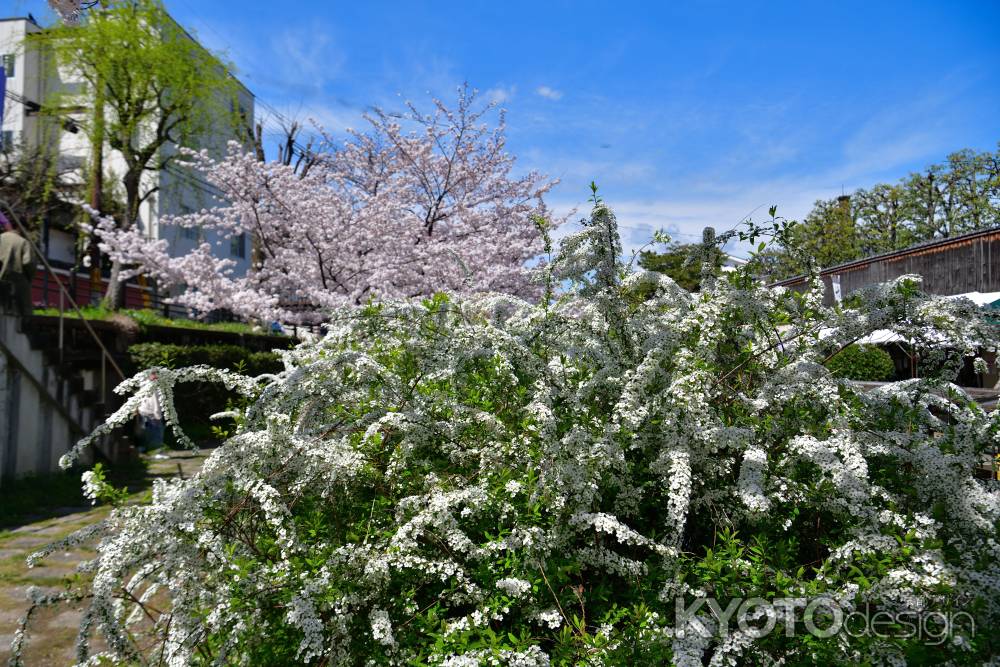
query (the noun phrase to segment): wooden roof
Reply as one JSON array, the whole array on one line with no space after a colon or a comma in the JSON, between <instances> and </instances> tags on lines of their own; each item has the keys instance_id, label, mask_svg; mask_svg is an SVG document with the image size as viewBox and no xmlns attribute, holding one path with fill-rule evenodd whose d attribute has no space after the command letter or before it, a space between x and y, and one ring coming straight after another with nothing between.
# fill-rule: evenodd
<instances>
[{"instance_id":1,"label":"wooden roof","mask_svg":"<svg viewBox=\"0 0 1000 667\"><path fill-rule=\"evenodd\" d=\"M972 243L982 239L1000 239L1000 226L951 237L923 242L904 249L893 251L851 261L826 268L820 270L820 276L844 273L863 268L877 262L895 261L905 257L934 254ZM805 281L805 275L799 275L772 283L772 286L788 286Z\"/></svg>"}]
</instances>

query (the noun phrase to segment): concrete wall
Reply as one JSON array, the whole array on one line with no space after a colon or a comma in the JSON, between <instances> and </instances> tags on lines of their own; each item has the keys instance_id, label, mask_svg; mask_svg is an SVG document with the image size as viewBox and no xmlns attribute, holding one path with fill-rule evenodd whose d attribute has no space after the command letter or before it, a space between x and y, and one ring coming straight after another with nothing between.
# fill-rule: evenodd
<instances>
[{"instance_id":1,"label":"concrete wall","mask_svg":"<svg viewBox=\"0 0 1000 667\"><path fill-rule=\"evenodd\" d=\"M41 351L32 348L27 336L21 331L19 318L0 313L0 486L7 479L32 474L43 474L57 471L59 458L68 451L93 421L92 411L80 405L77 397L72 394L69 381L58 374L56 368L47 363Z\"/></svg>"}]
</instances>

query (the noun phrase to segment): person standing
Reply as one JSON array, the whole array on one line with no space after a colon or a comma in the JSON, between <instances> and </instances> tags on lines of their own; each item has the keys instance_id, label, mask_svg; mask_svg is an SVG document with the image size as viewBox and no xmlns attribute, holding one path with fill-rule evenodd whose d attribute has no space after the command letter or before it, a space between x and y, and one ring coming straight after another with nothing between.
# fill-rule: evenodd
<instances>
[{"instance_id":1,"label":"person standing","mask_svg":"<svg viewBox=\"0 0 1000 667\"><path fill-rule=\"evenodd\" d=\"M140 403L137 411L143 427L143 446L139 451L150 451L163 447L164 435L164 423L160 398L157 390L153 388L143 399ZM153 374L150 379L155 380L157 375Z\"/></svg>"},{"instance_id":2,"label":"person standing","mask_svg":"<svg viewBox=\"0 0 1000 667\"><path fill-rule=\"evenodd\" d=\"M4 286L7 293L12 297L15 310L23 317L32 314L31 286L35 271L35 259L30 243L17 232L5 215L0 212L0 282Z\"/></svg>"}]
</instances>

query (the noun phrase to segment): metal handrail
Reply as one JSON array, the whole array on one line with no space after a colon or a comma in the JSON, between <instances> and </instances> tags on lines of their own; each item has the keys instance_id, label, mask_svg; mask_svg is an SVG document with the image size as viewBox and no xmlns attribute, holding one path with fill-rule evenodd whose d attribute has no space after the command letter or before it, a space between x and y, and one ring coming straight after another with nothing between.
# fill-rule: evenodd
<instances>
[{"instance_id":1,"label":"metal handrail","mask_svg":"<svg viewBox=\"0 0 1000 667\"><path fill-rule=\"evenodd\" d=\"M0 199L0 206L6 209L8 216L21 232L23 238L28 242L48 273L60 287L60 319L59 328L60 354L62 354L63 332L63 306L62 301L64 297L73 307L87 331L102 351L101 379L102 395L102 401L107 398L106 363L110 364L121 380L125 380L125 375L84 315L76 302L63 283L56 275L53 268L37 245L31 238L27 230L13 210L9 203L4 200Z\"/></svg>"}]
</instances>

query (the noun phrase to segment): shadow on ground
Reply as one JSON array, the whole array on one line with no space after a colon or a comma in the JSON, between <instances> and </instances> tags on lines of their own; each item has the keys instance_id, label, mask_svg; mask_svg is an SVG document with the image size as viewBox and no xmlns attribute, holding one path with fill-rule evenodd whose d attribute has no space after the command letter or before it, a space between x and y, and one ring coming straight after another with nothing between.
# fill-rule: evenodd
<instances>
[{"instance_id":1,"label":"shadow on ground","mask_svg":"<svg viewBox=\"0 0 1000 667\"><path fill-rule=\"evenodd\" d=\"M105 518L110 510L107 506L92 507L83 503L81 495L77 506L53 506L39 512L22 514L11 522L16 525L0 530L0 665L5 665L10 655L10 644L20 619L28 608L27 591L33 585L47 593L57 593L85 582L83 577L75 572L77 564L94 556L93 544L53 553L37 566L29 569L25 562L27 556L44 546ZM79 622L86 603L75 603L41 609L33 615L23 657L26 667L66 666L76 663L75 646ZM197 471L211 450L165 451L158 455L144 457L142 465L136 468L141 474L127 481L134 502L142 502L156 478L188 477ZM79 488L77 477L73 482Z\"/></svg>"}]
</instances>

